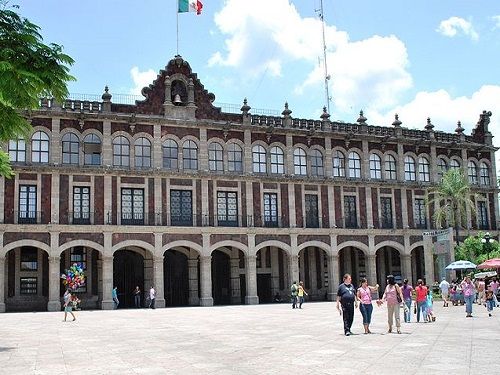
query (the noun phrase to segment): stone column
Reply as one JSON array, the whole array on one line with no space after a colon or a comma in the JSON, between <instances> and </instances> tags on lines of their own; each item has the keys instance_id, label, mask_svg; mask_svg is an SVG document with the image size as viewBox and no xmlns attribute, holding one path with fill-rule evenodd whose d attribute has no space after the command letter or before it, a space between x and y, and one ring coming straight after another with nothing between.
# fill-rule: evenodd
<instances>
[{"instance_id":1,"label":"stone column","mask_svg":"<svg viewBox=\"0 0 500 375\"><path fill-rule=\"evenodd\" d=\"M232 257L230 260L230 270L231 304L241 304L241 290L240 286L239 263L239 258Z\"/></svg>"},{"instance_id":2,"label":"stone column","mask_svg":"<svg viewBox=\"0 0 500 375\"><path fill-rule=\"evenodd\" d=\"M189 293L188 302L190 306L195 306L200 305L200 299L198 293L198 259L188 259L189 287Z\"/></svg>"},{"instance_id":3,"label":"stone column","mask_svg":"<svg viewBox=\"0 0 500 375\"><path fill-rule=\"evenodd\" d=\"M112 299L112 290L114 286L113 283L113 256L102 256L102 292L103 297L101 302L101 306L102 310L112 310L114 307L114 303Z\"/></svg>"},{"instance_id":4,"label":"stone column","mask_svg":"<svg viewBox=\"0 0 500 375\"><path fill-rule=\"evenodd\" d=\"M376 266L376 255L374 254L370 254L366 256L366 272L369 286L370 285L374 285L378 282Z\"/></svg>"},{"instance_id":5,"label":"stone column","mask_svg":"<svg viewBox=\"0 0 500 375\"><path fill-rule=\"evenodd\" d=\"M164 261L163 257L154 257L153 262L154 283L155 291L156 289L156 294L155 307L161 308L165 308L164 287Z\"/></svg>"},{"instance_id":6,"label":"stone column","mask_svg":"<svg viewBox=\"0 0 500 375\"><path fill-rule=\"evenodd\" d=\"M295 280L298 284L299 280L299 260L298 255L292 255L288 257L289 263L289 274L291 278L290 282L290 286Z\"/></svg>"},{"instance_id":7,"label":"stone column","mask_svg":"<svg viewBox=\"0 0 500 375\"><path fill-rule=\"evenodd\" d=\"M434 264L433 249L432 236L424 236L424 252L425 274L425 279L426 285L431 285L435 281L434 274Z\"/></svg>"},{"instance_id":8,"label":"stone column","mask_svg":"<svg viewBox=\"0 0 500 375\"><path fill-rule=\"evenodd\" d=\"M336 300L336 295L339 283L339 258L337 254L333 255L329 255L328 258L328 301L332 301Z\"/></svg>"},{"instance_id":9,"label":"stone column","mask_svg":"<svg viewBox=\"0 0 500 375\"><path fill-rule=\"evenodd\" d=\"M5 263L5 257L0 257L0 313L1 313L5 312L6 308L5 303L5 294L4 290L5 286L5 278L6 274Z\"/></svg>"},{"instance_id":10,"label":"stone column","mask_svg":"<svg viewBox=\"0 0 500 375\"><path fill-rule=\"evenodd\" d=\"M247 294L245 298L245 304L259 304L259 298L257 294L257 284L256 261L256 255L249 255L245 257L246 282L247 288Z\"/></svg>"},{"instance_id":11,"label":"stone column","mask_svg":"<svg viewBox=\"0 0 500 375\"><path fill-rule=\"evenodd\" d=\"M47 307L47 311L61 311L60 290L60 257L49 256L49 299Z\"/></svg>"},{"instance_id":12,"label":"stone column","mask_svg":"<svg viewBox=\"0 0 500 375\"><path fill-rule=\"evenodd\" d=\"M280 249L274 247L270 247L271 255L271 282L272 294L273 296L278 292L280 291L279 284L279 280L280 276L279 271L279 253Z\"/></svg>"},{"instance_id":13,"label":"stone column","mask_svg":"<svg viewBox=\"0 0 500 375\"><path fill-rule=\"evenodd\" d=\"M408 279L409 285L413 285L412 274L411 254L402 254L401 257L403 279Z\"/></svg>"},{"instance_id":14,"label":"stone column","mask_svg":"<svg viewBox=\"0 0 500 375\"><path fill-rule=\"evenodd\" d=\"M213 306L212 289L211 261L213 257L209 256L200 256L200 267L201 287L201 291L200 306Z\"/></svg>"}]
</instances>

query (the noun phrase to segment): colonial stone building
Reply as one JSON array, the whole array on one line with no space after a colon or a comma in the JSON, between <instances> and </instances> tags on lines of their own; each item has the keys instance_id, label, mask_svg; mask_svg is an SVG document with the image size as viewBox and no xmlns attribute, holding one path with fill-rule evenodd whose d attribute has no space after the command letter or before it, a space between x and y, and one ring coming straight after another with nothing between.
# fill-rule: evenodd
<instances>
[{"instance_id":1,"label":"colonial stone building","mask_svg":"<svg viewBox=\"0 0 500 375\"><path fill-rule=\"evenodd\" d=\"M212 104L215 98L204 87L187 62L177 55L143 92L145 99L132 105L114 103L107 89L99 102L68 100L64 104L42 99L40 109L26 114L34 129L30 140L14 140L6 144L17 176L0 182L0 311L61 309L61 274L72 262L81 262L86 270L87 285L79 290L84 307L110 309L112 286L117 285L122 306L132 306L132 291L137 284L143 290L156 286L158 306L199 305L271 302L274 295L288 296L291 281L302 279L314 300L332 299L343 273L351 272L355 280L367 276L370 282L383 284L388 273L414 281L420 277L432 283L438 270L432 237L422 237L422 231L435 229L431 220L435 208L425 205L426 194L447 168L464 168L479 197L476 215L469 214L471 229L497 230L498 211L494 151L488 126L490 113L483 112L471 135L465 135L459 123L454 135L435 130L430 120L419 130L406 129L398 118L388 127L368 125L362 113L355 123L331 122L325 110L319 121L294 118L287 104L281 116L255 115L245 99L239 113L226 113ZM445 259L454 259L448 248Z\"/></svg>"}]
</instances>

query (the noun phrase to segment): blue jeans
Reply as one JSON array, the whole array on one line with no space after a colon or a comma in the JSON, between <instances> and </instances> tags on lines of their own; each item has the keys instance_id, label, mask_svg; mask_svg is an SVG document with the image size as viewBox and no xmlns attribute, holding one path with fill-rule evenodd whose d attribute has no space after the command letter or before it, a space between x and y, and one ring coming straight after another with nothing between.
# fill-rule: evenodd
<instances>
[{"instance_id":1,"label":"blue jeans","mask_svg":"<svg viewBox=\"0 0 500 375\"><path fill-rule=\"evenodd\" d=\"M425 322L427 317L426 311L426 307L427 307L426 301L419 301L421 302L417 302L417 322L421 321L420 320L420 315L422 312L422 317Z\"/></svg>"},{"instance_id":2,"label":"blue jeans","mask_svg":"<svg viewBox=\"0 0 500 375\"><path fill-rule=\"evenodd\" d=\"M412 300L410 299L405 299L404 304L408 307L407 311L404 311L404 321L408 323L411 322L411 308Z\"/></svg>"},{"instance_id":3,"label":"blue jeans","mask_svg":"<svg viewBox=\"0 0 500 375\"><path fill-rule=\"evenodd\" d=\"M495 306L495 302L492 298L492 300L488 300L486 301L487 311L489 312L493 311L493 310Z\"/></svg>"},{"instance_id":4,"label":"blue jeans","mask_svg":"<svg viewBox=\"0 0 500 375\"><path fill-rule=\"evenodd\" d=\"M474 301L475 296L473 295L469 295L471 296L464 296L464 298L466 306L466 313L468 314L472 314L472 305Z\"/></svg>"},{"instance_id":5,"label":"blue jeans","mask_svg":"<svg viewBox=\"0 0 500 375\"><path fill-rule=\"evenodd\" d=\"M369 304L365 304L361 303L360 306L360 311L362 315L363 319L363 325L369 325L371 322L371 317L373 309L373 305L371 303Z\"/></svg>"}]
</instances>

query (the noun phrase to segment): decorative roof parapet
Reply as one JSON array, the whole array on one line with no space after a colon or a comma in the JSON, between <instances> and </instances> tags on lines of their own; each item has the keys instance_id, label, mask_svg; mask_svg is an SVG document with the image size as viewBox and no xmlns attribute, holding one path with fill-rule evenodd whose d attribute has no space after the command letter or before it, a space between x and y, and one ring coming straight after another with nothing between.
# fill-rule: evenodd
<instances>
[{"instance_id":1,"label":"decorative roof parapet","mask_svg":"<svg viewBox=\"0 0 500 375\"><path fill-rule=\"evenodd\" d=\"M366 125L367 123L366 124L367 119L364 115L363 110L360 110L359 116L357 120L357 121L360 125L362 124Z\"/></svg>"},{"instance_id":2,"label":"decorative roof parapet","mask_svg":"<svg viewBox=\"0 0 500 375\"><path fill-rule=\"evenodd\" d=\"M330 123L330 115L327 111L326 106L324 106L323 109L323 111L320 117L322 121L322 124L321 129L326 129L328 124Z\"/></svg>"},{"instance_id":3,"label":"decorative roof parapet","mask_svg":"<svg viewBox=\"0 0 500 375\"><path fill-rule=\"evenodd\" d=\"M107 85L106 84L104 91L105 91L102 95L103 104L102 106L102 110L105 112L110 112L111 110L111 102L112 96L109 92L109 89Z\"/></svg>"},{"instance_id":4,"label":"decorative roof parapet","mask_svg":"<svg viewBox=\"0 0 500 375\"><path fill-rule=\"evenodd\" d=\"M282 112L283 118L284 123L282 124L286 127L290 127L292 125L291 116L290 116L292 112L289 108L288 103L289 102L285 102L285 108Z\"/></svg>"},{"instance_id":5,"label":"decorative roof parapet","mask_svg":"<svg viewBox=\"0 0 500 375\"><path fill-rule=\"evenodd\" d=\"M243 103L243 105L240 110L242 111L242 121L243 125L249 125L251 122L251 117L249 112L251 109L251 108L247 103L247 98L244 98Z\"/></svg>"}]
</instances>

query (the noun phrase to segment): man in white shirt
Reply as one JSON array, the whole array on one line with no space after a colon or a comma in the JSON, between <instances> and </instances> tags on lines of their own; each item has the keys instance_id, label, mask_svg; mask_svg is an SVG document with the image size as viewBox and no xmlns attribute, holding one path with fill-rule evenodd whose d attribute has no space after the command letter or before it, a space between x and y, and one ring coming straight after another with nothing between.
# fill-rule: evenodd
<instances>
[{"instance_id":1,"label":"man in white shirt","mask_svg":"<svg viewBox=\"0 0 500 375\"><path fill-rule=\"evenodd\" d=\"M156 292L154 288L154 286L151 286L149 293L150 299L150 303L149 307L152 309L155 309L155 302Z\"/></svg>"},{"instance_id":2,"label":"man in white shirt","mask_svg":"<svg viewBox=\"0 0 500 375\"><path fill-rule=\"evenodd\" d=\"M443 300L443 307L448 307L448 303L449 291L450 284L447 282L445 278L444 277L439 285L439 286Z\"/></svg>"}]
</instances>

